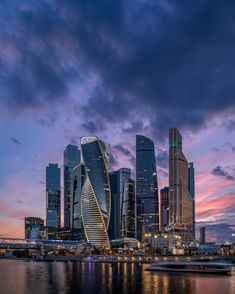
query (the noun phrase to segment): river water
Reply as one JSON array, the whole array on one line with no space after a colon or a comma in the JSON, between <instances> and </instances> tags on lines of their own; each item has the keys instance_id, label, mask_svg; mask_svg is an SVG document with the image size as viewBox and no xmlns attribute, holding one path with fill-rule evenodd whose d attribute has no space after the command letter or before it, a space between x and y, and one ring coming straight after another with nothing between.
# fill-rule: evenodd
<instances>
[{"instance_id":1,"label":"river water","mask_svg":"<svg viewBox=\"0 0 235 294\"><path fill-rule=\"evenodd\" d=\"M235 294L235 275L228 276L201 274L185 273L187 274L176 273L150 272L143 270L147 265L129 264L116 264L112 266L108 264L94 263L64 262L39 262L19 260L0 260L0 294L40 294L75 293L79 294L102 293L140 293L151 294L149 293L174 294Z\"/></svg>"}]
</instances>

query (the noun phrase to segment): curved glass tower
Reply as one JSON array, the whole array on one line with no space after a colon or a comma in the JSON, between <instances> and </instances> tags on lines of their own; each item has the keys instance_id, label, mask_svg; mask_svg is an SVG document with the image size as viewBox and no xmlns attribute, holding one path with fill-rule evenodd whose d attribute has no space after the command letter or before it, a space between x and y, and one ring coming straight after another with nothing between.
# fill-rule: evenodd
<instances>
[{"instance_id":1,"label":"curved glass tower","mask_svg":"<svg viewBox=\"0 0 235 294\"><path fill-rule=\"evenodd\" d=\"M81 211L85 234L88 242L100 249L110 248L107 230L109 224L110 216L111 201L110 186L108 172L108 167L110 152L110 145L103 142L96 137L81 137L81 147L86 173L84 184L82 189L81 202L82 200Z\"/></svg>"}]
</instances>

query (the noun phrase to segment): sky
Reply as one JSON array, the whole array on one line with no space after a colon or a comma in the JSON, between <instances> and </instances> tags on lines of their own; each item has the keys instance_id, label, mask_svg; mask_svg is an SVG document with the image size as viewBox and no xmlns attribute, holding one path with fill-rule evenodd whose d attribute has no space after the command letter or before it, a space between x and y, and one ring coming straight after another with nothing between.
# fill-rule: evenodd
<instances>
[{"instance_id":1,"label":"sky","mask_svg":"<svg viewBox=\"0 0 235 294\"><path fill-rule=\"evenodd\" d=\"M0 169L0 237L24 237L24 216L37 216L45 218L45 169L48 163L58 163L63 169L63 151L68 144L80 145L80 136L95 135L111 144L111 154L110 171L122 167L131 167L134 177L135 159L135 134L141 134L152 138L155 143L159 189L168 184L168 129L173 126L179 129L183 137L183 149L188 161L194 162L196 187L196 219L198 227L206 225L209 240L216 241L232 239L231 234L235 232L235 9L235 2L231 0L218 1L214 0L138 0L132 1L84 0L25 0L1 0L0 5L0 149L1 162Z\"/></svg>"}]
</instances>

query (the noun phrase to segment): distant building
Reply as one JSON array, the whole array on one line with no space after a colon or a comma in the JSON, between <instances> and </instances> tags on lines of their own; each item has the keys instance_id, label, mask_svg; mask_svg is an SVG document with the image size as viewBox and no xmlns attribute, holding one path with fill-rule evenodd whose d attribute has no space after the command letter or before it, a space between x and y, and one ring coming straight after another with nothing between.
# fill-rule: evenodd
<instances>
[{"instance_id":1,"label":"distant building","mask_svg":"<svg viewBox=\"0 0 235 294\"><path fill-rule=\"evenodd\" d=\"M108 233L109 237L110 240L117 239L121 238L121 226L122 228L121 221L123 197L126 182L130 179L131 174L131 170L128 168L120 168L119 170L115 171L109 173L110 186L111 194L111 208L110 221L108 229Z\"/></svg>"},{"instance_id":2,"label":"distant building","mask_svg":"<svg viewBox=\"0 0 235 294\"><path fill-rule=\"evenodd\" d=\"M122 210L122 222L121 220L122 226L122 238L134 238L136 233L135 230L135 209L136 205L135 192L135 181L131 179L129 179L126 183L125 185L123 197Z\"/></svg>"},{"instance_id":3,"label":"distant building","mask_svg":"<svg viewBox=\"0 0 235 294\"><path fill-rule=\"evenodd\" d=\"M161 218L160 216L161 222L160 220L161 227L161 231L164 232L166 228L169 224L169 187L164 187L164 188L160 190L160 200L161 214L160 212Z\"/></svg>"},{"instance_id":4,"label":"distant building","mask_svg":"<svg viewBox=\"0 0 235 294\"><path fill-rule=\"evenodd\" d=\"M206 243L206 228L204 227L200 227L200 243Z\"/></svg>"},{"instance_id":5,"label":"distant building","mask_svg":"<svg viewBox=\"0 0 235 294\"><path fill-rule=\"evenodd\" d=\"M176 234L181 236L183 241L191 241L194 239L193 234L193 198L189 190L189 180L188 163L186 159L182 150L182 138L180 133L177 128L171 128L169 131L169 225Z\"/></svg>"},{"instance_id":6,"label":"distant building","mask_svg":"<svg viewBox=\"0 0 235 294\"><path fill-rule=\"evenodd\" d=\"M107 231L110 219L111 201L110 185L109 181L108 168L110 153L110 145L102 141L96 137L81 137L81 146L85 169L86 173L81 197L81 209L84 231L87 242L99 249L109 249L110 247L109 239Z\"/></svg>"},{"instance_id":7,"label":"distant building","mask_svg":"<svg viewBox=\"0 0 235 294\"><path fill-rule=\"evenodd\" d=\"M123 251L124 251L132 249L139 249L140 247L140 243L137 239L133 238L125 238L121 239L118 239L110 241L110 244L113 249L117 249L120 248L122 252Z\"/></svg>"},{"instance_id":8,"label":"distant building","mask_svg":"<svg viewBox=\"0 0 235 294\"><path fill-rule=\"evenodd\" d=\"M154 144L152 140L144 136L138 135L136 137L136 188L137 210L137 240L143 241L146 235L158 233L159 229L159 214L158 191L157 175L156 166Z\"/></svg>"},{"instance_id":9,"label":"distant building","mask_svg":"<svg viewBox=\"0 0 235 294\"><path fill-rule=\"evenodd\" d=\"M84 239L84 233L82 220L81 207L81 194L85 179L85 168L84 164L79 164L79 165L73 168L70 172L70 190L71 196L70 215L71 219L70 220L70 225L74 236L77 240L81 240Z\"/></svg>"},{"instance_id":10,"label":"distant building","mask_svg":"<svg viewBox=\"0 0 235 294\"><path fill-rule=\"evenodd\" d=\"M70 180L70 173L73 168L80 164L81 157L80 155L80 151L77 146L69 144L64 151L64 227L69 228L70 226L70 220L71 218L70 213L71 201Z\"/></svg>"},{"instance_id":11,"label":"distant building","mask_svg":"<svg viewBox=\"0 0 235 294\"><path fill-rule=\"evenodd\" d=\"M46 226L49 227L60 227L61 221L61 203L60 182L60 169L57 164L52 164L50 163L48 167L47 165L46 172Z\"/></svg>"},{"instance_id":12,"label":"distant building","mask_svg":"<svg viewBox=\"0 0 235 294\"><path fill-rule=\"evenodd\" d=\"M44 220L38 217L25 217L24 221L25 225L25 239L30 239L34 240L38 239L39 234L39 230L44 226Z\"/></svg>"},{"instance_id":13,"label":"distant building","mask_svg":"<svg viewBox=\"0 0 235 294\"><path fill-rule=\"evenodd\" d=\"M190 162L188 168L188 188L193 200L193 213L192 211L193 217L193 236L195 240L195 186L194 171L194 167L193 162Z\"/></svg>"},{"instance_id":14,"label":"distant building","mask_svg":"<svg viewBox=\"0 0 235 294\"><path fill-rule=\"evenodd\" d=\"M57 238L57 231L61 228L53 227L49 227L46 226L42 227L39 231L39 238L37 239L48 240L56 240Z\"/></svg>"}]
</instances>

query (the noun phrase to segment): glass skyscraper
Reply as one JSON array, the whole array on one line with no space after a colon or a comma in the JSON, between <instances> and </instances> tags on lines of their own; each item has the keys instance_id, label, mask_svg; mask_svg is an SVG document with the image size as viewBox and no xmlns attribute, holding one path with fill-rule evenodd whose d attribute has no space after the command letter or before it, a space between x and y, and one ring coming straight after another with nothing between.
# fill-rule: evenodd
<instances>
[{"instance_id":1,"label":"glass skyscraper","mask_svg":"<svg viewBox=\"0 0 235 294\"><path fill-rule=\"evenodd\" d=\"M80 151L77 146L69 144L64 151L64 227L69 228L70 226L70 221L71 217L70 214L71 202L70 181L70 173L73 168L80 164Z\"/></svg>"},{"instance_id":2,"label":"glass skyscraper","mask_svg":"<svg viewBox=\"0 0 235 294\"><path fill-rule=\"evenodd\" d=\"M137 209L137 240L143 241L145 235L153 234L159 232L159 210L158 191L157 176L155 155L154 144L152 140L146 137L141 135L137 135L136 138L136 187Z\"/></svg>"},{"instance_id":3,"label":"glass skyscraper","mask_svg":"<svg viewBox=\"0 0 235 294\"><path fill-rule=\"evenodd\" d=\"M120 199L118 175L118 171L114 171L109 173L110 188L111 194L111 205L110 220L108 230L109 239L111 240L118 239L121 237L120 228Z\"/></svg>"},{"instance_id":4,"label":"glass skyscraper","mask_svg":"<svg viewBox=\"0 0 235 294\"><path fill-rule=\"evenodd\" d=\"M111 208L110 221L108 231L108 233L110 240L117 239L121 238L122 234L121 233L122 207L124 191L126 182L130 179L131 174L131 170L128 168L120 168L119 170L115 171L109 173L110 184L111 194Z\"/></svg>"},{"instance_id":5,"label":"glass skyscraper","mask_svg":"<svg viewBox=\"0 0 235 294\"><path fill-rule=\"evenodd\" d=\"M70 223L73 234L77 236L80 240L84 238L83 225L82 221L81 208L81 198L82 188L84 183L85 177L85 167L82 163L72 169L70 173L70 185L71 199L70 218Z\"/></svg>"},{"instance_id":6,"label":"glass skyscraper","mask_svg":"<svg viewBox=\"0 0 235 294\"><path fill-rule=\"evenodd\" d=\"M189 190L189 174L188 167L189 165L186 159L182 150L182 138L180 133L177 128L171 128L169 131L169 190L170 188L169 197L169 225L172 230L181 236L183 240L188 241L193 240L193 199L191 194Z\"/></svg>"},{"instance_id":7,"label":"glass skyscraper","mask_svg":"<svg viewBox=\"0 0 235 294\"><path fill-rule=\"evenodd\" d=\"M46 168L46 223L47 227L54 227L52 228L60 227L61 219L61 204L60 183L60 169L58 166L58 164L54 164L50 163Z\"/></svg>"},{"instance_id":8,"label":"glass skyscraper","mask_svg":"<svg viewBox=\"0 0 235 294\"><path fill-rule=\"evenodd\" d=\"M194 167L193 162L190 162L188 168L188 188L193 200L193 231L193 236L195 240L195 186L194 171Z\"/></svg>"},{"instance_id":9,"label":"glass skyscraper","mask_svg":"<svg viewBox=\"0 0 235 294\"><path fill-rule=\"evenodd\" d=\"M136 198L135 200L135 181L131 179L129 179L125 184L123 197L122 206L122 222L121 220L122 228L122 238L135 238L136 233L135 230L136 225L135 222Z\"/></svg>"},{"instance_id":10,"label":"glass skyscraper","mask_svg":"<svg viewBox=\"0 0 235 294\"><path fill-rule=\"evenodd\" d=\"M81 137L81 146L85 169L86 173L84 183L82 190L82 202L81 209L84 231L87 241L99 249L110 248L109 240L107 230L109 225L111 205L111 197L108 170L108 166L110 154L110 145L100 140L96 137Z\"/></svg>"},{"instance_id":11,"label":"glass skyscraper","mask_svg":"<svg viewBox=\"0 0 235 294\"><path fill-rule=\"evenodd\" d=\"M164 188L160 190L160 204L161 210L160 208L161 214L160 212L161 218L160 216L161 222L160 220L161 231L163 231L164 232L166 228L169 224L169 187L164 187Z\"/></svg>"},{"instance_id":12,"label":"glass skyscraper","mask_svg":"<svg viewBox=\"0 0 235 294\"><path fill-rule=\"evenodd\" d=\"M44 220L38 217L25 217L25 239L38 239L39 231L44 225ZM36 235L33 233L36 232Z\"/></svg>"}]
</instances>

